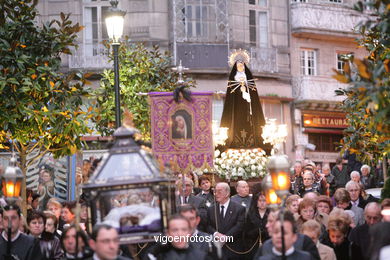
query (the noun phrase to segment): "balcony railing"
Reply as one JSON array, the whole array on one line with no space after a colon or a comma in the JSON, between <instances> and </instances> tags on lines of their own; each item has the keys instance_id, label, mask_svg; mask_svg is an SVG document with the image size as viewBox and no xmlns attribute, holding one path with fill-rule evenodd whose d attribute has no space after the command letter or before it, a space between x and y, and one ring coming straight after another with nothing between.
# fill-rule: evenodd
<instances>
[{"instance_id":1,"label":"balcony railing","mask_svg":"<svg viewBox=\"0 0 390 260\"><path fill-rule=\"evenodd\" d=\"M341 101L346 98L341 96L336 96L335 90L342 88L344 88L349 85L338 82L330 77L310 76L302 76L293 78L293 94L296 100L324 100Z\"/></svg>"},{"instance_id":2,"label":"balcony railing","mask_svg":"<svg viewBox=\"0 0 390 260\"><path fill-rule=\"evenodd\" d=\"M98 69L111 68L112 66L108 58L108 50L104 48L104 46L100 44L94 45L86 45L80 44L79 50L73 51L73 55L69 55L69 69Z\"/></svg>"},{"instance_id":3,"label":"balcony railing","mask_svg":"<svg viewBox=\"0 0 390 260\"><path fill-rule=\"evenodd\" d=\"M266 73L274 73L278 72L277 59L277 49L275 48L251 48L250 52L251 58L251 68L253 72Z\"/></svg>"},{"instance_id":4,"label":"balcony railing","mask_svg":"<svg viewBox=\"0 0 390 260\"><path fill-rule=\"evenodd\" d=\"M365 16L353 10L350 4L340 3L335 3L327 1L314 0L310 0L307 2L295 2L291 3L291 28L293 33L306 32L312 32L318 34L325 34L327 35L332 34L349 33L353 36L353 29L357 26L359 22L365 19Z\"/></svg>"}]
</instances>

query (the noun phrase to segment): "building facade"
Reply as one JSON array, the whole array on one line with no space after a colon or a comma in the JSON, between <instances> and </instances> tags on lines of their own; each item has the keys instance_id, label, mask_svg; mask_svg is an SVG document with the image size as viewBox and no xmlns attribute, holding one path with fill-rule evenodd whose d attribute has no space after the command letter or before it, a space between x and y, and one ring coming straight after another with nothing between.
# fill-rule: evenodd
<instances>
[{"instance_id":1,"label":"building facade","mask_svg":"<svg viewBox=\"0 0 390 260\"><path fill-rule=\"evenodd\" d=\"M364 55L354 42L355 35L351 30L363 16L349 9L355 0L179 0L119 0L119 9L126 10L124 34L135 42L142 42L148 45L158 44L162 50L169 50L172 55L172 66L177 65L180 61L190 69L186 72L197 82L197 91L225 92L229 73L228 56L232 51L240 48L247 50L251 58L250 64L266 118L277 118L277 123L288 124L289 138L283 148L292 160L301 160L308 156L317 162L333 162L337 156L332 142L340 138L345 116L336 106L342 99L334 96L334 90L340 87L344 87L331 78L333 74L332 68L342 69L343 54L352 54L358 57ZM63 58L64 69L79 69L97 73L112 66L107 59L108 50L102 45L102 41L107 39L104 20L110 5L108 0L42 0L38 6L41 22L58 17L60 12L71 13L72 20L85 26L79 37L79 48L72 56ZM223 104L223 94L216 94L214 105L214 120L220 120Z\"/></svg>"},{"instance_id":2,"label":"building facade","mask_svg":"<svg viewBox=\"0 0 390 260\"><path fill-rule=\"evenodd\" d=\"M334 70L342 71L346 56L351 54L356 58L362 58L365 54L364 49L358 48L355 39L359 36L352 31L361 20L365 17L351 8L358 1L346 0L331 0L327 1L319 0L298 0L290 3L290 10L292 83L294 100L294 119L293 126L295 134L295 156L297 161L309 158L318 163L333 163L341 155L337 151L343 130L347 127L346 119L339 106L344 97L336 96L334 90L347 87L331 77L335 74Z\"/></svg>"}]
</instances>

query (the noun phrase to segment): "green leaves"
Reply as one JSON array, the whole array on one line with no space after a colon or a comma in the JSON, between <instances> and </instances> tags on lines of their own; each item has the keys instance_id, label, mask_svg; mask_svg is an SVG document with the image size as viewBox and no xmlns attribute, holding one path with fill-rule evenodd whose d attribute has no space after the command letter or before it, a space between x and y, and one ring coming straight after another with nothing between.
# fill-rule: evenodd
<instances>
[{"instance_id":1,"label":"green leaves","mask_svg":"<svg viewBox=\"0 0 390 260\"><path fill-rule=\"evenodd\" d=\"M82 28L79 24L73 24L69 19L69 15L61 14L60 21L54 20L42 25L37 25L33 22L37 14L35 9L36 1L29 0L25 1L3 0L0 4L0 70L0 127L0 139L14 139L23 146L27 146L32 142L46 151L51 152L56 156L61 156L73 153L75 148L81 148L80 136L91 131L87 126L89 112L82 105L82 98L88 98L90 91L85 86L86 80L82 74L64 74L60 72L61 60L61 55L69 53L70 47L76 46L75 40L78 33Z\"/></svg>"},{"instance_id":2,"label":"green leaves","mask_svg":"<svg viewBox=\"0 0 390 260\"><path fill-rule=\"evenodd\" d=\"M356 6L356 10L363 11L365 6L369 6L373 15L373 19L360 25L359 30L362 36L358 43L368 51L368 55L364 60L355 59L350 63L355 65L343 73L338 73L333 77L344 83L349 83L349 87L344 91L340 90L336 91L336 95L344 95L348 98L343 102L343 109L348 113L347 118L350 126L345 132L343 143L343 150L347 150L354 151L362 161L369 163L376 162L387 156L390 151L390 71L389 65L390 51L390 4L389 0L377 0L373 2L364 3L360 1Z\"/></svg>"},{"instance_id":3,"label":"green leaves","mask_svg":"<svg viewBox=\"0 0 390 260\"><path fill-rule=\"evenodd\" d=\"M168 53L161 53L158 47L147 48L141 44L134 45L127 40L120 45L119 52L119 66L121 102L122 112L124 107L128 108L133 114L135 126L139 129L146 140L150 138L150 126L148 98L144 95L138 95L140 93L172 91L176 87L177 75L171 69L171 61ZM98 131L104 134L108 135L112 134L115 125L114 84L114 74L112 70L103 71L100 87L95 91L94 95L97 101L94 118ZM106 42L106 48L111 47Z\"/></svg>"}]
</instances>

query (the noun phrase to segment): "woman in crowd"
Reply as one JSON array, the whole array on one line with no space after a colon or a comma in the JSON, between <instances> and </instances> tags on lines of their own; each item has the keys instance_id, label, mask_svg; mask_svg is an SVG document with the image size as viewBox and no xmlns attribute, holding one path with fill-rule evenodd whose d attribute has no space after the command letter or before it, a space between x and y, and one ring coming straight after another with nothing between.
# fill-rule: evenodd
<instances>
[{"instance_id":1,"label":"woman in crowd","mask_svg":"<svg viewBox=\"0 0 390 260\"><path fill-rule=\"evenodd\" d=\"M298 214L298 209L300 197L297 195L291 195L287 198L286 202L286 206L288 210L292 213L293 213L294 216Z\"/></svg>"},{"instance_id":2,"label":"woman in crowd","mask_svg":"<svg viewBox=\"0 0 390 260\"><path fill-rule=\"evenodd\" d=\"M46 209L50 211L56 216L58 223L58 229L61 230L62 230L63 224L64 226L64 222L60 217L61 215L62 205L58 200L58 199L53 197L49 199L47 205L46 204Z\"/></svg>"},{"instance_id":3,"label":"woman in crowd","mask_svg":"<svg viewBox=\"0 0 390 260\"><path fill-rule=\"evenodd\" d=\"M326 238L328 234L327 233L326 228L324 224L322 224L321 218L317 215L316 202L311 199L305 198L300 202L299 206L298 211L299 216L296 223L299 232L302 232L302 227L305 222L309 220L314 220L318 222L320 224L321 228L320 239L321 241Z\"/></svg>"},{"instance_id":4,"label":"woman in crowd","mask_svg":"<svg viewBox=\"0 0 390 260\"><path fill-rule=\"evenodd\" d=\"M31 211L27 218L27 223L30 235L31 235L39 239L40 246L42 255L49 260L58 260L62 257L63 253L61 248L59 239L52 233L46 232L45 231L46 217L42 212L38 211Z\"/></svg>"},{"instance_id":5,"label":"woman in crowd","mask_svg":"<svg viewBox=\"0 0 390 260\"><path fill-rule=\"evenodd\" d=\"M45 214L46 220L45 231L53 234L58 238L60 239L62 233L59 229L58 231L58 220L54 214L50 211L44 211L44 216Z\"/></svg>"},{"instance_id":6,"label":"woman in crowd","mask_svg":"<svg viewBox=\"0 0 390 260\"><path fill-rule=\"evenodd\" d=\"M269 235L266 228L267 221L270 211L267 207L265 196L264 192L257 192L252 198L251 205L248 212L247 219L245 227L245 236L244 240L248 247L252 247L253 248L249 254L247 259L252 259L254 254L262 243L269 239Z\"/></svg>"},{"instance_id":7,"label":"woman in crowd","mask_svg":"<svg viewBox=\"0 0 390 260\"><path fill-rule=\"evenodd\" d=\"M333 208L333 206L331 200L328 196L324 195L320 195L318 198L317 203L317 210L320 214L321 213L329 215Z\"/></svg>"},{"instance_id":8,"label":"woman in crowd","mask_svg":"<svg viewBox=\"0 0 390 260\"><path fill-rule=\"evenodd\" d=\"M311 238L316 245L320 255L321 259L322 260L336 260L336 256L333 249L330 247L321 243L320 244L319 238L321 231L321 226L317 221L313 220L307 220L302 226L302 233L307 236Z\"/></svg>"},{"instance_id":9,"label":"woman in crowd","mask_svg":"<svg viewBox=\"0 0 390 260\"><path fill-rule=\"evenodd\" d=\"M78 259L84 259L92 256L94 254L91 250L88 245L88 238L86 233L79 228L79 232L74 224L65 228L64 229L61 238L61 244L64 251L64 257L60 260L65 260L76 259L76 255Z\"/></svg>"},{"instance_id":10,"label":"woman in crowd","mask_svg":"<svg viewBox=\"0 0 390 260\"><path fill-rule=\"evenodd\" d=\"M329 217L328 229L329 239L329 245L333 248L335 253L338 260L350 260L350 243L348 239L349 232L350 230L350 226L351 222L350 217L348 214L341 210L334 210Z\"/></svg>"}]
</instances>

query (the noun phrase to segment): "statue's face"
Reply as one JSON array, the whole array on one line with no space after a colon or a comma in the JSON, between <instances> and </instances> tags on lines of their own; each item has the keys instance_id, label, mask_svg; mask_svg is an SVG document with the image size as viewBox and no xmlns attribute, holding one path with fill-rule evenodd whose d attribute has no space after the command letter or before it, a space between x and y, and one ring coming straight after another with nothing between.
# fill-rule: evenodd
<instances>
[{"instance_id":1,"label":"statue's face","mask_svg":"<svg viewBox=\"0 0 390 260\"><path fill-rule=\"evenodd\" d=\"M242 62L238 62L237 65L237 71L242 72L246 71L245 70L244 64Z\"/></svg>"}]
</instances>

